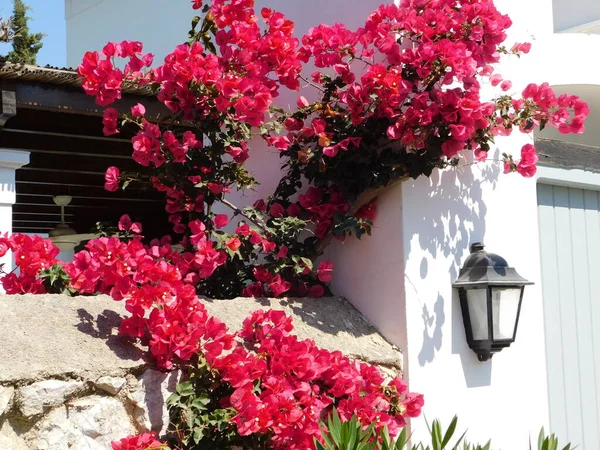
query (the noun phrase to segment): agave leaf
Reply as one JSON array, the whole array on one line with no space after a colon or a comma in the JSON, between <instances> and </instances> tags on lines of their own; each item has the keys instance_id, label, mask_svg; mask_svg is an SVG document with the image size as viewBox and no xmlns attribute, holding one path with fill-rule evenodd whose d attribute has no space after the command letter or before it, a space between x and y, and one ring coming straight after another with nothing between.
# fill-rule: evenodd
<instances>
[{"instance_id":1,"label":"agave leaf","mask_svg":"<svg viewBox=\"0 0 600 450\"><path fill-rule=\"evenodd\" d=\"M315 449L318 450L328 450L328 447L326 447L319 441L315 438L314 437L314 441Z\"/></svg>"},{"instance_id":2,"label":"agave leaf","mask_svg":"<svg viewBox=\"0 0 600 450\"><path fill-rule=\"evenodd\" d=\"M447 444L448 444L454 433L456 429L458 418L457 416L454 416L449 426L444 435L442 442L442 448L445 448Z\"/></svg>"},{"instance_id":3,"label":"agave leaf","mask_svg":"<svg viewBox=\"0 0 600 450\"><path fill-rule=\"evenodd\" d=\"M342 428L340 419L336 409L334 409L332 414L328 420L328 424L329 432L335 446L339 448L341 442L341 438Z\"/></svg>"},{"instance_id":4,"label":"agave leaf","mask_svg":"<svg viewBox=\"0 0 600 450\"><path fill-rule=\"evenodd\" d=\"M407 437L406 428L403 428L395 443L394 450L404 450L406 446L407 442Z\"/></svg>"},{"instance_id":5,"label":"agave leaf","mask_svg":"<svg viewBox=\"0 0 600 450\"><path fill-rule=\"evenodd\" d=\"M441 443L442 439L441 426L439 421L438 420L434 420L432 426L432 430L431 435L433 450L442 450Z\"/></svg>"},{"instance_id":6,"label":"agave leaf","mask_svg":"<svg viewBox=\"0 0 600 450\"><path fill-rule=\"evenodd\" d=\"M460 437L455 444L452 449L453 450L459 449L458 448L459 446L461 442L462 442L466 435L467 431L465 431Z\"/></svg>"},{"instance_id":7,"label":"agave leaf","mask_svg":"<svg viewBox=\"0 0 600 450\"><path fill-rule=\"evenodd\" d=\"M545 433L544 428L542 427L538 436L538 450L540 450L543 448Z\"/></svg>"}]
</instances>

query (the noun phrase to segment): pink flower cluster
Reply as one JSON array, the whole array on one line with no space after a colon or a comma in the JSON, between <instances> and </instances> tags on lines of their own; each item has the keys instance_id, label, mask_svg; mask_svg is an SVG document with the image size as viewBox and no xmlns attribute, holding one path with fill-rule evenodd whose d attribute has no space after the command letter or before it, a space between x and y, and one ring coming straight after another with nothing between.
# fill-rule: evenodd
<instances>
[{"instance_id":1,"label":"pink flower cluster","mask_svg":"<svg viewBox=\"0 0 600 450\"><path fill-rule=\"evenodd\" d=\"M533 103L532 107L536 113L534 118L536 126L543 120L548 122L562 134L570 134L568 133L580 134L585 131L584 122L590 111L588 105L578 97L564 94L557 97L547 82L540 85L529 84L523 92L523 101Z\"/></svg>"},{"instance_id":2,"label":"pink flower cluster","mask_svg":"<svg viewBox=\"0 0 600 450\"><path fill-rule=\"evenodd\" d=\"M510 158L504 162L504 173L508 173L515 171L527 178L534 176L537 170L536 164L539 158L538 158L535 147L530 144L526 144L521 151L521 158L518 163L515 164Z\"/></svg>"},{"instance_id":3,"label":"pink flower cluster","mask_svg":"<svg viewBox=\"0 0 600 450\"><path fill-rule=\"evenodd\" d=\"M76 253L73 262L64 264L64 269L71 278L70 287L80 294L105 293L117 300L125 299L126 307L132 316L121 322L120 333L136 338L149 337L150 351L160 367L171 368L174 361L187 361L198 352L200 341L213 342L208 347L230 348L232 338L226 335L224 325L210 318L196 296L195 285L199 279L209 277L225 258L223 253L212 249L210 241L200 239L196 240L197 252L181 254L172 248L169 239L154 241L145 247L137 238L124 243L116 237L102 237L88 242L86 250ZM141 231L138 224L125 220L129 231Z\"/></svg>"},{"instance_id":4,"label":"pink flower cluster","mask_svg":"<svg viewBox=\"0 0 600 450\"><path fill-rule=\"evenodd\" d=\"M335 92L335 111L325 108L318 109L310 125L296 118L286 122L287 136L267 137L267 142L280 150L306 147L312 136L317 136L315 150L330 158L359 145L361 137L337 137L332 128L332 114L348 118L356 127L374 119L388 119L387 137L391 140L398 140L409 150L429 149L432 142L441 143L441 149L446 158L454 158L464 149L473 150L479 160L485 159L492 136L510 134L515 127L529 133L541 122L548 123L564 133L582 133L584 120L589 112L586 104L576 96L563 95L557 98L547 84L528 86L523 93L523 100L512 101L512 111L505 111L500 103L482 101L480 97L481 80L488 78L493 86L500 85L504 92L513 85L496 72L492 65L500 60L500 46L506 38L506 31L512 21L497 10L491 0L470 1L436 0L426 3L416 0L403 0L399 6L385 4L371 14L363 27L353 31L340 24L317 26L303 37L300 57L305 63L312 59L316 67L330 70L344 82ZM514 44L509 54L529 53L531 44ZM351 65L358 60L366 61L369 65L360 77ZM312 82L324 85L330 81L325 73L314 72ZM532 169L518 172L528 175Z\"/></svg>"},{"instance_id":5,"label":"pink flower cluster","mask_svg":"<svg viewBox=\"0 0 600 450\"><path fill-rule=\"evenodd\" d=\"M491 0L402 0L398 6L385 4L370 14L362 27L352 31L342 24L316 26L299 40L294 35L294 24L281 13L265 8L256 13L253 0L212 0L191 44L178 45L158 67L151 69L152 55L143 54L141 42L108 43L101 52L88 52L78 70L83 79L84 90L104 106L120 98L123 84L130 82L149 86L178 119L197 125L184 131L156 123L139 103L124 118L140 128L132 139L133 159L152 173L152 186L166 195L166 209L175 232L184 234L183 247L194 246L191 256L179 257L185 267L179 267L192 284L213 274L217 267L226 266L241 258L254 266L246 275L244 295L324 295L323 277L292 258L297 249L259 227L252 229L244 222L232 233L214 234L225 226L219 215L211 214L211 205L239 186L245 170L241 166L250 156L251 127L258 127L267 144L282 152L287 167L301 170L309 182L300 181L293 193L274 197L267 203L257 203L261 221L271 225L277 219L296 218L307 222L316 239L324 239L350 210L353 200L340 179L315 179L331 175L341 160L378 158L380 146L400 148L404 153L432 152L440 166L466 149L474 152L477 160L486 160L492 137L510 134L515 128L527 132L547 123L563 132L582 133L588 106L575 96L555 96L547 84L527 86L520 101L504 96L493 102L480 99L481 82L486 80L506 91L512 86L494 68L502 53L528 53L531 44L518 42L509 51L502 47L511 20L497 10ZM281 116L278 127L264 120L281 88L299 89L303 66L309 62L318 68L309 83L329 94L313 104L300 95L295 112ZM518 163L507 157L505 168L528 177L535 173L536 149L525 147ZM106 108L103 123L106 135L118 133L119 116L115 108ZM106 171L105 189L116 192L126 176L113 166ZM368 232L374 211L366 209L359 211L356 232ZM129 60L122 70L116 63L116 57ZM363 152L371 144L376 146L375 156ZM191 7L199 10L205 2L194 0ZM373 173L373 179L386 179L385 174ZM393 170L403 165L390 161ZM253 264L266 256L267 263ZM381 136L372 136L373 127Z\"/></svg>"},{"instance_id":6,"label":"pink flower cluster","mask_svg":"<svg viewBox=\"0 0 600 450\"><path fill-rule=\"evenodd\" d=\"M43 270L48 269L57 263L56 258L60 252L58 248L52 244L51 240L42 238L38 236L29 236L22 234L14 234L8 237L4 236L0 238L0 257L5 255L10 250L12 250L15 264L19 270L18 274L14 272L6 274L0 281L4 289L7 294L18 294L29 293L36 294L45 293L45 288L38 275Z\"/></svg>"},{"instance_id":7,"label":"pink flower cluster","mask_svg":"<svg viewBox=\"0 0 600 450\"><path fill-rule=\"evenodd\" d=\"M319 422L335 406L343 420L348 420L355 414L363 424L373 424L379 428L386 425L394 436L406 423L406 417L418 417L423 405L423 395L407 393L407 386L401 378L397 378L386 384L378 369L363 363L353 362L338 352L332 352L318 348L312 340L300 340L291 333L293 329L291 318L281 311L257 311L245 320L239 335L245 340L245 347L253 349L252 353L240 346L232 352L209 361L220 373L223 380L229 382L235 390L228 401L238 413L233 419L241 436L257 433L272 433L271 443L274 449L301 449L312 448L314 438L320 438Z\"/></svg>"},{"instance_id":8,"label":"pink flower cluster","mask_svg":"<svg viewBox=\"0 0 600 450\"><path fill-rule=\"evenodd\" d=\"M153 433L145 433L137 436L133 436L121 439L121 440L113 442L111 444L113 450L149 450L153 449L160 450L168 450L167 446L156 439L157 438L156 433L152 432Z\"/></svg>"},{"instance_id":9,"label":"pink flower cluster","mask_svg":"<svg viewBox=\"0 0 600 450\"><path fill-rule=\"evenodd\" d=\"M511 24L510 18L498 12L491 1L460 1L460 8L455 0L435 0L426 4L415 0L403 0L399 6L383 5L370 15L364 27L353 32L338 24L331 26L320 25L304 36L301 54L305 62L312 58L318 68L333 68L346 85L337 94L353 124L358 125L374 117L390 119L387 138L401 141L406 147L415 149L426 148L430 139L435 138L443 140L442 150L447 157L452 157L468 146L474 150L479 147L474 140L477 130L488 128L488 119L494 112L494 104L480 102L478 77L489 76L494 72L491 64L499 61L497 46L506 39L505 31ZM359 79L355 75L350 64L357 59L371 61L366 71ZM324 147L324 154L338 154L328 143ZM313 75L314 82L321 83L325 80L319 72ZM458 82L463 86L451 89L446 86ZM403 41L410 42L410 46L403 45Z\"/></svg>"},{"instance_id":10,"label":"pink flower cluster","mask_svg":"<svg viewBox=\"0 0 600 450\"><path fill-rule=\"evenodd\" d=\"M194 287L186 282L189 261L172 250L168 242L155 242L145 247L135 238L126 243L113 237L91 240L87 250L77 253L73 263L66 263L63 268L71 277L71 288L82 294L108 293L116 300L124 299L131 316L122 321L119 333L148 341L149 351L160 367L171 368L174 363L185 363L200 351L207 361L234 390L232 397L222 399L222 404L233 407L237 413L233 420L241 436L257 433L269 435L273 448L290 449L310 448L315 437L320 438L320 422L335 406L343 420L355 414L365 424L372 423L379 427L387 426L393 434L406 424L406 418L419 416L423 402L422 395L407 392L406 385L399 377L386 384L376 367L350 360L338 352L331 352L317 347L313 341L299 339L290 333L294 330L290 318L281 311L257 311L245 320L239 335L245 342L245 346L238 346L235 338L221 321L209 315L196 294ZM21 270L20 282L9 281L10 275L2 279L4 287L11 292L43 292L43 285L33 289L38 271L54 263L59 250L47 240L17 234L0 240L1 253L13 249ZM164 447L153 433L123 439L112 444L114 450L135 450ZM122 231L141 232L140 225L124 217L118 226ZM319 278L328 282L331 275L331 263L323 262L318 269ZM26 291L22 288L27 281L29 285ZM203 239L195 238L197 245Z\"/></svg>"},{"instance_id":11,"label":"pink flower cluster","mask_svg":"<svg viewBox=\"0 0 600 450\"><path fill-rule=\"evenodd\" d=\"M77 72L84 78L83 87L87 94L95 96L98 104L105 106L121 98L123 81L134 81L145 84L155 83L161 86L157 98L174 112L182 111L188 120L196 115L206 118L221 114L230 115L237 120L253 126L261 125L264 121L265 114L276 96L280 85L292 89L299 89L298 76L302 68L298 55L299 41L293 36L294 25L280 13L266 8L262 10L263 28L254 13L254 0L214 0L211 6L211 13L218 28L215 35L219 53L212 53L199 42L190 45L184 44L179 46L165 58L163 65L142 74L142 69L150 67L153 58L151 54L142 55L142 44L137 42L108 43L101 52L87 52ZM129 58L124 70L114 66L114 57ZM194 2L194 8L199 8L203 2ZM198 92L197 86L205 86L204 90Z\"/></svg>"},{"instance_id":12,"label":"pink flower cluster","mask_svg":"<svg viewBox=\"0 0 600 450\"><path fill-rule=\"evenodd\" d=\"M96 97L96 102L102 106L107 106L121 98L123 81L144 80L141 70L152 65L153 61L153 55L149 54L142 55L142 43L135 41L124 41L120 43L112 42L106 45L101 52L86 52L83 62L78 69L79 75L83 78L82 86L86 93ZM130 59L123 71L113 65L115 57Z\"/></svg>"}]
</instances>

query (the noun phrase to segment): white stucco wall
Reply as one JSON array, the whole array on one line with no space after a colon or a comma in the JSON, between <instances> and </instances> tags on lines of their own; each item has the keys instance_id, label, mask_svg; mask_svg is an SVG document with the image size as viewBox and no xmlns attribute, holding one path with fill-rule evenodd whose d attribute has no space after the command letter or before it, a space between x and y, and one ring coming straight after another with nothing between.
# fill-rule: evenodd
<instances>
[{"instance_id":1,"label":"white stucco wall","mask_svg":"<svg viewBox=\"0 0 600 450\"><path fill-rule=\"evenodd\" d=\"M135 40L143 41L145 51L155 54L155 62L160 62L177 45L187 41L187 36L194 13L188 0L65 0L65 13L67 25L67 66L78 67L86 50L100 50L108 41ZM301 35L304 31L317 24L339 22L354 26L358 26L362 20L382 2L381 0L289 0L256 0L256 11L267 6L282 12L294 20Z\"/></svg>"},{"instance_id":2,"label":"white stucco wall","mask_svg":"<svg viewBox=\"0 0 600 450\"><path fill-rule=\"evenodd\" d=\"M595 21L600 20L600 3L596 0L553 0L554 14L554 28L557 32L566 30Z\"/></svg>"},{"instance_id":3,"label":"white stucco wall","mask_svg":"<svg viewBox=\"0 0 600 450\"><path fill-rule=\"evenodd\" d=\"M0 235L8 235L12 233L12 210L13 206L16 202L16 170L29 163L29 152L10 149L0 148ZM13 268L12 252L10 251L0 258L0 262L5 273L9 273ZM3 290L0 286L0 294Z\"/></svg>"},{"instance_id":4,"label":"white stucco wall","mask_svg":"<svg viewBox=\"0 0 600 450\"><path fill-rule=\"evenodd\" d=\"M405 351L405 364L411 389L425 394L424 417L411 422L416 442L427 434L425 419L441 418L446 425L456 413L463 429L468 428L470 440L485 442L491 437L493 448L508 450L526 448L530 436L536 436L541 426L548 428L549 418L537 209L536 179L525 179L516 174L503 175L500 163L436 173L429 179L405 182L400 188L388 193L381 203L374 236L362 243L351 242L335 247L332 256L338 270L334 282L335 291L350 298L389 339ZM514 83L510 93L518 95L528 83L546 81L557 88L557 93L575 93L594 105L600 81L600 62L588 54L590 48L598 48L600 35L554 34L552 0L522 1L496 0L496 5L513 19L509 42L533 42L532 53L521 58L506 58L500 68L502 75ZM499 253L525 277L537 283L527 288L516 343L482 364L467 346L458 298L451 286L469 252L469 244L483 240L488 251ZM531 135L497 139L496 158L504 151L518 158L521 145L532 142ZM566 137L569 141L598 146L597 110L591 114L586 135ZM568 178L570 170L544 171L546 180L552 177ZM543 137L565 140L565 136L549 131L542 133ZM402 220L389 224L389 215L397 216L399 210ZM379 252L369 250L379 246ZM377 235L382 230L386 237Z\"/></svg>"},{"instance_id":5,"label":"white stucco wall","mask_svg":"<svg viewBox=\"0 0 600 450\"><path fill-rule=\"evenodd\" d=\"M524 179L515 174L504 176L500 163L450 171L406 183L387 192L378 202L379 214L371 237L332 245L329 254L336 267L333 289L353 302L405 355L406 372L412 390L424 393L426 402L424 413L428 420L440 417L446 424L455 413L473 441L492 439L493 448L508 450L526 448L528 438L548 423L548 412L535 179ZM489 251L499 253L525 277L537 283L527 288L516 343L482 364L467 346L459 305L451 284L468 254L469 244L482 239ZM600 60L589 56L591 49L600 48L600 35L554 34L555 19L565 13L553 9L553 0L520 1L516 0L495 0L498 8L512 17L514 23L509 42L531 41L534 45L531 53L521 58L506 58L500 72L515 85L509 93L518 94L530 82L548 81L553 86L585 85L595 87L599 84ZM108 40L139 39L160 59L178 43L184 40L191 14L187 1L149 0L87 0L83 3L67 0L68 64L76 67L85 50L101 48ZM295 21L300 33L316 23L337 21L356 25L381 2L377 0L259 0L258 7L265 5L282 10ZM277 152L264 149L256 150L264 156L251 158L250 168L263 183L256 193L247 193L247 203L272 191L276 182ZM530 135L499 139L495 155L507 152L518 155L521 146L532 141ZM417 440L427 434L424 419L413 420L412 428ZM587 3L586 17L592 17L598 0L577 0L577 5ZM588 144L595 142L597 131L590 125L591 132L575 139ZM565 89L585 97L596 89ZM288 94L279 99L284 104L293 97ZM90 28L92 21L103 25Z\"/></svg>"},{"instance_id":6,"label":"white stucco wall","mask_svg":"<svg viewBox=\"0 0 600 450\"><path fill-rule=\"evenodd\" d=\"M535 435L541 426L547 424L547 399L543 323L537 230L536 182L515 175L501 176L501 164L435 173L430 180L424 178L403 184L401 197L403 216L402 225L405 265L405 298L408 343L406 363L410 388L425 394L424 418L412 422L416 438L426 435L425 419L440 418L447 424L454 414L458 414L462 426L469 429L469 439L483 443L492 438L494 448L505 449L525 448L530 434ZM487 251L499 253L526 278L537 283L526 289L517 339L514 345L482 363L467 346L460 307L456 293L451 286L469 252L469 245L474 242L485 242ZM502 152L520 144L506 140L500 144Z\"/></svg>"}]
</instances>

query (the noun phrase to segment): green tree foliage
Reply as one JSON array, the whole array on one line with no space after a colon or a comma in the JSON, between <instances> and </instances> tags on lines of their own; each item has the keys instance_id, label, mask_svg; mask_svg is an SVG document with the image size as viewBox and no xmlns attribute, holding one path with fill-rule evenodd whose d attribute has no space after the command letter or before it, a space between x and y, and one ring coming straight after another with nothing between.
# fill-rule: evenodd
<instances>
[{"instance_id":1,"label":"green tree foliage","mask_svg":"<svg viewBox=\"0 0 600 450\"><path fill-rule=\"evenodd\" d=\"M36 65L37 54L43 45L42 40L45 34L39 33L30 34L28 26L28 20L27 11L31 9L21 0L13 0L14 5L12 19L10 26L14 37L12 42L13 46L13 50L8 55L8 60L13 63L28 64Z\"/></svg>"}]
</instances>

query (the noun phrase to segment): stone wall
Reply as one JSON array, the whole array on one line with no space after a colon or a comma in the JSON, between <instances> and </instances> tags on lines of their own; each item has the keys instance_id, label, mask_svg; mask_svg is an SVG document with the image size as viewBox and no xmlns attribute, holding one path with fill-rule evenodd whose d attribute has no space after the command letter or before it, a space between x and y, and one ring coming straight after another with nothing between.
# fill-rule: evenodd
<instances>
[{"instance_id":1,"label":"stone wall","mask_svg":"<svg viewBox=\"0 0 600 450\"><path fill-rule=\"evenodd\" d=\"M0 420L0 450L89 450L110 449L110 442L129 435L152 430L163 434L169 422L165 402L183 375L180 371L162 372L155 369L144 357L143 349L117 336L116 331L121 319L127 315L122 303L105 296L85 297L71 297L51 295L27 296L0 296ZM207 300L207 309L234 330L239 329L244 318L253 310L270 308L281 309L293 315L297 334L302 338L311 338L320 346L332 350L341 350L347 355L378 365L387 375L395 375L401 372L401 354L376 332L349 303L339 297L326 299L278 300L262 299Z\"/></svg>"}]
</instances>

